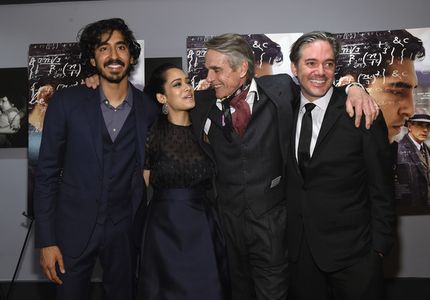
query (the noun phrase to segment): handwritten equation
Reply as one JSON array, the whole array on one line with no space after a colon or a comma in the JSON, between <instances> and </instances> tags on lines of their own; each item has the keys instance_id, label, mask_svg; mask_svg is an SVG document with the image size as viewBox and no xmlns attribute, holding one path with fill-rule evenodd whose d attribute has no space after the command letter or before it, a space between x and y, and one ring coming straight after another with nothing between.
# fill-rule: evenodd
<instances>
[{"instance_id":1,"label":"handwritten equation","mask_svg":"<svg viewBox=\"0 0 430 300\"><path fill-rule=\"evenodd\" d=\"M46 44L31 44L29 48L28 72L30 99L29 104L32 105L36 102L36 94L38 90L42 85L49 84L53 86L57 90L64 88L81 84L84 75L82 69L80 48L77 43L50 43Z\"/></svg>"},{"instance_id":2,"label":"handwritten equation","mask_svg":"<svg viewBox=\"0 0 430 300\"><path fill-rule=\"evenodd\" d=\"M392 68L396 60L401 62L408 58L405 52L406 48L411 41L409 37L400 37L395 34L391 34L390 31L371 31L367 32L362 32L340 33L336 35L337 39L341 42L341 47L337 61L337 70L338 74L337 81L348 72L355 75L355 80L362 83L369 84L373 83L376 78L388 76L400 76L399 71Z\"/></svg>"}]
</instances>

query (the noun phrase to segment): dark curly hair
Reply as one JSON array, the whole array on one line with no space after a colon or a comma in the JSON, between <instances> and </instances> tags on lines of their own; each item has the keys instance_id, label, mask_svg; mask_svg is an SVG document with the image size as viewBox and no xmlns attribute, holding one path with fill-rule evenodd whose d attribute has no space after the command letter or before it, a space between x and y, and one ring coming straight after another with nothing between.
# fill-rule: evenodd
<instances>
[{"instance_id":1,"label":"dark curly hair","mask_svg":"<svg viewBox=\"0 0 430 300\"><path fill-rule=\"evenodd\" d=\"M129 49L133 62L130 67L130 72L134 70L134 65L138 64L138 59L140 54L141 48L135 38L133 33L126 24L123 19L117 18L112 18L98 21L87 25L79 31L77 37L82 55L81 60L85 70L88 75L96 73L96 68L90 64L90 59L95 58L95 50L103 41L101 39L102 35L108 33L109 35L108 40L114 31L118 31L123 35L125 42Z\"/></svg>"}]
</instances>

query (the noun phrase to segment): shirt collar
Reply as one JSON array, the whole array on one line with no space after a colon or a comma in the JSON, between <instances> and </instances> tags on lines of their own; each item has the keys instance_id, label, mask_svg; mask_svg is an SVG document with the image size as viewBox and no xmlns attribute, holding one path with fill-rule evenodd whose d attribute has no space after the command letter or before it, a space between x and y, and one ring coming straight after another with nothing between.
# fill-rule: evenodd
<instances>
[{"instance_id":1,"label":"shirt collar","mask_svg":"<svg viewBox=\"0 0 430 300\"><path fill-rule=\"evenodd\" d=\"M127 93L125 98L122 104L120 105L126 104L131 107L132 107L133 103L133 95L131 86L128 83L127 89ZM102 88L100 86L98 87L100 98L100 103L105 103L106 100L109 101L105 95Z\"/></svg>"},{"instance_id":2,"label":"shirt collar","mask_svg":"<svg viewBox=\"0 0 430 300\"><path fill-rule=\"evenodd\" d=\"M410 139L414 144L418 150L420 150L422 145L422 142L421 144L415 141L415 140L409 132L408 134Z\"/></svg>"},{"instance_id":3,"label":"shirt collar","mask_svg":"<svg viewBox=\"0 0 430 300\"><path fill-rule=\"evenodd\" d=\"M257 86L257 84L254 78L251 81L251 82L249 90L248 95L252 92L256 93L255 94L255 96L254 100L257 101L259 100L259 94Z\"/></svg>"},{"instance_id":4,"label":"shirt collar","mask_svg":"<svg viewBox=\"0 0 430 300\"><path fill-rule=\"evenodd\" d=\"M331 97L333 93L333 87L331 87L324 96L316 100L312 101L313 105L314 104L320 109L324 111L326 110L330 101ZM301 112L303 108L304 109L305 104L312 102L310 101L301 93L300 110Z\"/></svg>"},{"instance_id":5,"label":"shirt collar","mask_svg":"<svg viewBox=\"0 0 430 300\"><path fill-rule=\"evenodd\" d=\"M257 84L253 77L253 79L251 81L249 88L248 93L246 98L248 99L249 97L250 94L251 96L251 92L255 93L255 96L254 101L258 101L259 100L259 96ZM223 102L220 100L222 99L217 98L216 102L219 103ZM247 99L247 101L248 103L249 101Z\"/></svg>"}]
</instances>

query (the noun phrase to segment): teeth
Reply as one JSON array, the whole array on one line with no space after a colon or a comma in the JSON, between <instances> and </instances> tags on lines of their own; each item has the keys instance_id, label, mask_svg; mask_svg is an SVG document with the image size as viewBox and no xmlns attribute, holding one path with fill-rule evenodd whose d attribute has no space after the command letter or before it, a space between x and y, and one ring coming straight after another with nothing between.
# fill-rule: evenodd
<instances>
[{"instance_id":1,"label":"teeth","mask_svg":"<svg viewBox=\"0 0 430 300\"><path fill-rule=\"evenodd\" d=\"M322 84L326 81L324 80L311 80L311 82L318 84Z\"/></svg>"}]
</instances>

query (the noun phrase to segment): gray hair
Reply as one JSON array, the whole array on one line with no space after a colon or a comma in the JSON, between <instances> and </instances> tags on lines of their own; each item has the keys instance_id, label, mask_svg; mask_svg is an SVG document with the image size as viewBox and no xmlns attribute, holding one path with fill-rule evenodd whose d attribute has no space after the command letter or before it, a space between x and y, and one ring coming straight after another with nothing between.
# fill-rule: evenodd
<instances>
[{"instance_id":1,"label":"gray hair","mask_svg":"<svg viewBox=\"0 0 430 300\"><path fill-rule=\"evenodd\" d=\"M335 61L337 58L341 47L340 43L332 33L321 31L311 31L313 32L306 33L296 40L291 47L290 53L289 57L291 62L295 65L297 64L301 56L301 51L304 46L311 43L318 41L327 41L331 46L333 50L335 57Z\"/></svg>"},{"instance_id":2,"label":"gray hair","mask_svg":"<svg viewBox=\"0 0 430 300\"><path fill-rule=\"evenodd\" d=\"M247 42L241 35L232 33L227 33L211 38L206 44L207 49L216 51L226 55L228 57L229 63L233 70L237 69L243 61L248 61L247 79L249 80L253 78L255 73L254 58L253 52L251 48Z\"/></svg>"}]
</instances>

